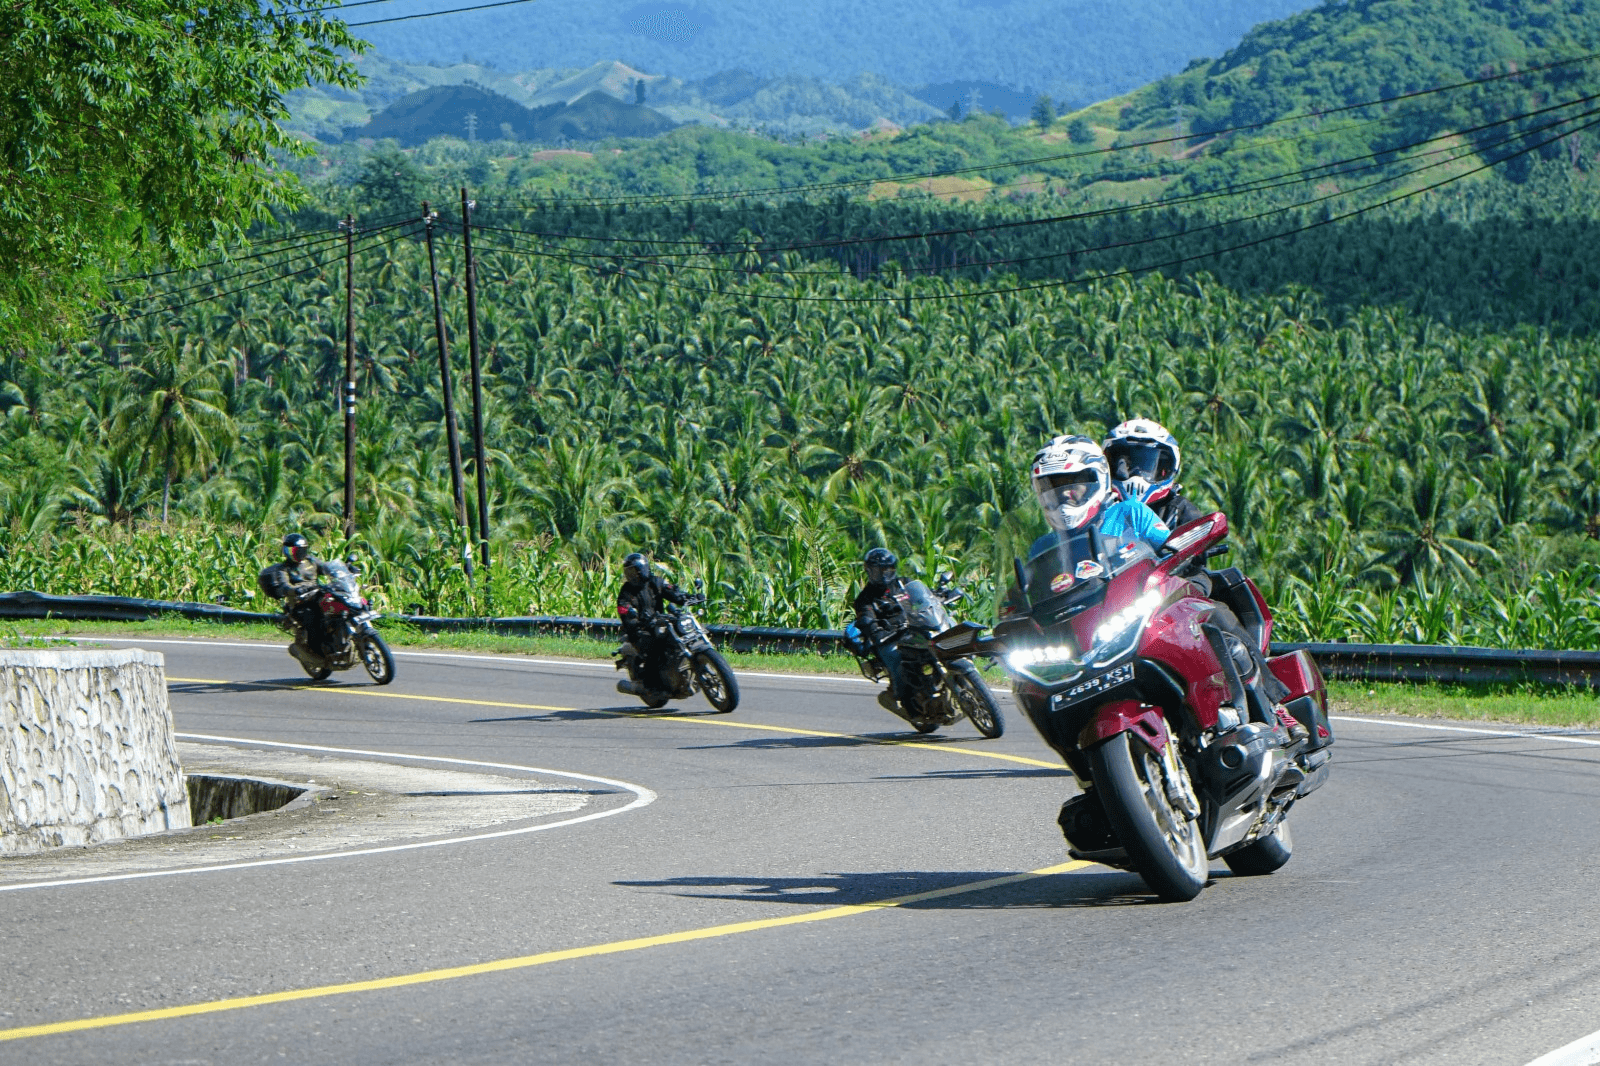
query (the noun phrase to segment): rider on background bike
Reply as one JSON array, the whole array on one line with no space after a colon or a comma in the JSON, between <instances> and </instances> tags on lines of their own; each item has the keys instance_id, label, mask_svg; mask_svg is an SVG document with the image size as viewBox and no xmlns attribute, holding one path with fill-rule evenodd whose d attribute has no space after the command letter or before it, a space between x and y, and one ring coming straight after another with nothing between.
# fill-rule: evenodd
<instances>
[{"instance_id":1,"label":"rider on background bike","mask_svg":"<svg viewBox=\"0 0 1600 1066\"><path fill-rule=\"evenodd\" d=\"M266 595L283 602L285 611L292 615L302 628L311 644L310 651L320 657L326 645L322 614L312 597L323 570L322 562L312 554L307 537L298 533L290 533L284 537L281 545L284 561L265 567L258 576L258 585Z\"/></svg>"},{"instance_id":2,"label":"rider on background bike","mask_svg":"<svg viewBox=\"0 0 1600 1066\"><path fill-rule=\"evenodd\" d=\"M635 552L628 555L623 561L624 582L618 593L617 604L625 639L623 652L637 654L642 658L641 673L652 684L659 679L665 650L654 637L653 627L664 602L670 602L680 605L687 603L689 597L661 575L653 572L650 562L642 553Z\"/></svg>"},{"instance_id":3,"label":"rider on background bike","mask_svg":"<svg viewBox=\"0 0 1600 1066\"><path fill-rule=\"evenodd\" d=\"M880 705L894 712L898 705L901 657L899 649L881 624L874 606L887 595L896 578L897 556L887 548L875 547L867 552L863 560L866 582L853 601L855 624L864 644L875 652L885 668L888 678L888 689L878 695Z\"/></svg>"}]
</instances>

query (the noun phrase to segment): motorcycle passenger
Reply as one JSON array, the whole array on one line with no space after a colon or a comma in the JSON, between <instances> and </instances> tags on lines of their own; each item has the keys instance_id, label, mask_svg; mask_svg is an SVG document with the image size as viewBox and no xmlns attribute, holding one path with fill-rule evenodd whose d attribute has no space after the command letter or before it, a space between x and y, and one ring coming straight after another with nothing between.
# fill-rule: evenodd
<instances>
[{"instance_id":1,"label":"motorcycle passenger","mask_svg":"<svg viewBox=\"0 0 1600 1066\"><path fill-rule=\"evenodd\" d=\"M660 677L666 651L661 642L655 639L653 629L664 601L682 605L688 601L688 596L661 575L654 573L649 561L642 553L634 552L625 557L622 566L624 581L618 593L617 604L625 639L622 653L639 655L641 659L641 675L647 684L654 684Z\"/></svg>"},{"instance_id":2,"label":"motorcycle passenger","mask_svg":"<svg viewBox=\"0 0 1600 1066\"><path fill-rule=\"evenodd\" d=\"M1162 425L1152 420L1137 418L1122 422L1113 429L1101 445L1109 465L1114 487L1124 500L1141 500L1150 507L1169 529L1176 530L1204 516L1205 512L1184 495L1177 481L1181 471L1181 451L1174 436Z\"/></svg>"},{"instance_id":3,"label":"motorcycle passenger","mask_svg":"<svg viewBox=\"0 0 1600 1066\"><path fill-rule=\"evenodd\" d=\"M1103 444L1115 487L1124 500L1140 500L1150 507L1169 529L1176 530L1204 516L1206 512L1182 494L1182 487L1177 481L1182 468L1181 451L1175 438L1164 426L1152 420L1137 418L1126 421L1113 428ZM1214 616L1219 627L1231 633L1250 651L1252 662L1241 674L1253 671L1260 675L1262 691L1274 705L1289 694L1266 665L1254 641L1250 639L1234 612L1224 607ZM1208 597L1212 594L1214 575L1207 570L1193 575ZM1297 723L1290 728L1297 736L1305 728Z\"/></svg>"},{"instance_id":4,"label":"motorcycle passenger","mask_svg":"<svg viewBox=\"0 0 1600 1066\"><path fill-rule=\"evenodd\" d=\"M312 554L307 537L298 533L290 533L284 537L281 545L284 561L263 569L258 576L258 585L266 595L283 602L285 611L293 616L302 629L311 646L308 650L320 657L326 652L326 635L322 614L313 595L323 569L321 561Z\"/></svg>"},{"instance_id":5,"label":"motorcycle passenger","mask_svg":"<svg viewBox=\"0 0 1600 1066\"><path fill-rule=\"evenodd\" d=\"M855 624L864 644L876 653L888 676L888 689L879 694L879 704L897 714L901 675L901 652L891 638L894 633L885 631L873 607L887 595L896 578L897 556L887 548L875 547L866 553L863 563L866 578L864 586L854 599Z\"/></svg>"},{"instance_id":6,"label":"motorcycle passenger","mask_svg":"<svg viewBox=\"0 0 1600 1066\"><path fill-rule=\"evenodd\" d=\"M1057 436L1036 454L1031 471L1035 493L1053 530L1037 540L1030 549L1030 559L1053 546L1060 535L1093 523L1107 540L1140 537L1159 550L1170 534L1170 529L1142 498L1114 498L1107 456L1098 444L1083 436ZM1243 659L1235 655L1235 667L1243 685L1260 693L1262 705L1275 711L1278 718L1297 738L1305 735L1304 727L1278 708L1288 692L1267 665L1257 645L1227 606L1216 602L1212 618L1219 628L1236 638L1232 650L1245 652ZM1209 597L1210 582L1203 582L1202 591Z\"/></svg>"}]
</instances>

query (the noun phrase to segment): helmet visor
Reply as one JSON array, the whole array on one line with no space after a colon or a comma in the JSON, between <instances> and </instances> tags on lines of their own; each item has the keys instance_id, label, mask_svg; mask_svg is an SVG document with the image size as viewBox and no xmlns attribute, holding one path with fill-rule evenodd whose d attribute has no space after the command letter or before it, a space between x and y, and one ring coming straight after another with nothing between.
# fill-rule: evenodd
<instances>
[{"instance_id":1,"label":"helmet visor","mask_svg":"<svg viewBox=\"0 0 1600 1066\"><path fill-rule=\"evenodd\" d=\"M1141 477L1152 483L1167 480L1173 476L1175 467L1174 457L1169 449L1154 443L1116 441L1105 450L1113 480L1121 482L1134 477Z\"/></svg>"},{"instance_id":2,"label":"helmet visor","mask_svg":"<svg viewBox=\"0 0 1600 1066\"><path fill-rule=\"evenodd\" d=\"M1062 507L1078 508L1083 506L1094 493L1099 483L1099 478L1094 470L1082 470L1072 472L1041 475L1035 479L1035 487L1042 505L1049 511Z\"/></svg>"},{"instance_id":3,"label":"helmet visor","mask_svg":"<svg viewBox=\"0 0 1600 1066\"><path fill-rule=\"evenodd\" d=\"M896 575L896 567L894 563L881 564L869 563L865 567L868 580L873 584L886 586L893 581Z\"/></svg>"}]
</instances>

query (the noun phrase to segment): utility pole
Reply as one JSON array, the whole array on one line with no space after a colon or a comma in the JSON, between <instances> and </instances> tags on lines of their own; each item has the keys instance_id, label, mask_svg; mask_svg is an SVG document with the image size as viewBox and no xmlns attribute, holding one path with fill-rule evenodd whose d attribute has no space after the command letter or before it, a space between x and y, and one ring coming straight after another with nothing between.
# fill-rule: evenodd
<instances>
[{"instance_id":1,"label":"utility pole","mask_svg":"<svg viewBox=\"0 0 1600 1066\"><path fill-rule=\"evenodd\" d=\"M1181 101L1173 104L1173 117L1175 136L1181 138L1184 134L1185 107ZM1181 158L1183 153L1186 149L1186 141L1179 140L1174 143L1174 158Z\"/></svg>"},{"instance_id":2,"label":"utility pole","mask_svg":"<svg viewBox=\"0 0 1600 1066\"><path fill-rule=\"evenodd\" d=\"M345 344L345 371L343 387L344 429L344 496L343 501L344 519L343 528L346 541L353 539L355 532L355 457L356 439L355 408L356 396L354 340L353 275L353 243L355 228L354 217L348 214L341 226L345 231L346 301Z\"/></svg>"},{"instance_id":3,"label":"utility pole","mask_svg":"<svg viewBox=\"0 0 1600 1066\"><path fill-rule=\"evenodd\" d=\"M482 562L486 570L491 565L488 531L487 467L483 431L483 411L481 377L481 362L478 341L475 284L475 266L470 237L471 227L470 212L475 203L467 198L467 190L463 186L461 194L471 381L473 404L473 431L475 458L475 479L477 492L478 526Z\"/></svg>"},{"instance_id":4,"label":"utility pole","mask_svg":"<svg viewBox=\"0 0 1600 1066\"><path fill-rule=\"evenodd\" d=\"M462 462L455 405L452 367L448 349L439 290L439 284L434 243L434 226L438 216L430 208L429 201L423 201L422 205L430 272L437 346L439 357L450 475L457 520L472 538L471 517L465 502ZM468 576L472 577L473 563L470 552L463 562Z\"/></svg>"},{"instance_id":5,"label":"utility pole","mask_svg":"<svg viewBox=\"0 0 1600 1066\"><path fill-rule=\"evenodd\" d=\"M469 142L475 142L476 138L476 130L478 122L478 117L475 112L470 112L466 115L464 123L467 131Z\"/></svg>"}]
</instances>

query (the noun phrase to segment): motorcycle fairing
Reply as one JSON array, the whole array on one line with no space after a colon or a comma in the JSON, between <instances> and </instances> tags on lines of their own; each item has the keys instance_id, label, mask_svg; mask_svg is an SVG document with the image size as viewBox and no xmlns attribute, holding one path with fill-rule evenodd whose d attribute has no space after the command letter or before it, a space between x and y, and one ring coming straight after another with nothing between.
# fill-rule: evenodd
<instances>
[{"instance_id":1,"label":"motorcycle fairing","mask_svg":"<svg viewBox=\"0 0 1600 1066\"><path fill-rule=\"evenodd\" d=\"M1124 699L1101 704L1083 727L1078 736L1078 747L1088 748L1123 732L1131 732L1137 735L1155 751L1160 752L1171 739L1162 709L1133 699Z\"/></svg>"}]
</instances>

